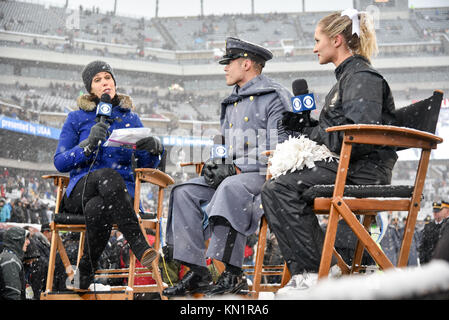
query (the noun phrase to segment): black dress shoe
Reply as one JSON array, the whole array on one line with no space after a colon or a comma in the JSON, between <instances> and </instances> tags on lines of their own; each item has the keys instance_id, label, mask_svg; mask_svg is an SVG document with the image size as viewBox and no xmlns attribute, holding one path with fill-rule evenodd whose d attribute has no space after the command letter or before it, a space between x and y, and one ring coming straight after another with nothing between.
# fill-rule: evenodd
<instances>
[{"instance_id":1,"label":"black dress shoe","mask_svg":"<svg viewBox=\"0 0 449 320\"><path fill-rule=\"evenodd\" d=\"M237 275L225 270L220 276L215 285L211 287L211 289L205 292L206 296L210 296L226 294L247 294L249 289L248 288L246 277L243 273Z\"/></svg>"},{"instance_id":2,"label":"black dress shoe","mask_svg":"<svg viewBox=\"0 0 449 320\"><path fill-rule=\"evenodd\" d=\"M181 281L176 284L175 286L164 289L163 294L168 297L175 296L182 296L189 295L197 293L201 293L209 289L212 281L212 278L210 274L202 275L194 272L191 270L186 274Z\"/></svg>"}]
</instances>

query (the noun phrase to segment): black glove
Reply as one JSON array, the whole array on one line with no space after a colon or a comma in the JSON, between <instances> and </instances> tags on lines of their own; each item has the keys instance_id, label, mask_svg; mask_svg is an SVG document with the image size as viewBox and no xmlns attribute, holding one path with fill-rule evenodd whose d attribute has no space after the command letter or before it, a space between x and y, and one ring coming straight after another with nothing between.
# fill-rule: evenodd
<instances>
[{"instance_id":1,"label":"black glove","mask_svg":"<svg viewBox=\"0 0 449 320\"><path fill-rule=\"evenodd\" d=\"M223 180L228 177L236 174L236 167L232 164L224 163L222 159L213 160L215 159L210 159L205 162L203 167L202 174L204 177L206 183L212 188L216 189Z\"/></svg>"},{"instance_id":2,"label":"black glove","mask_svg":"<svg viewBox=\"0 0 449 320\"><path fill-rule=\"evenodd\" d=\"M161 142L159 138L158 137L150 136L151 137L143 138L136 142L136 149L139 150L144 150L148 152L153 155L158 155L162 154L163 150L163 147Z\"/></svg>"},{"instance_id":3,"label":"black glove","mask_svg":"<svg viewBox=\"0 0 449 320\"><path fill-rule=\"evenodd\" d=\"M99 143L107 140L108 132L109 125L105 123L101 122L99 122L92 126L88 138L80 142L79 146L84 149L84 153L87 157L88 156L99 146Z\"/></svg>"},{"instance_id":4,"label":"black glove","mask_svg":"<svg viewBox=\"0 0 449 320\"><path fill-rule=\"evenodd\" d=\"M311 118L310 113L310 111L305 111L297 113L286 111L284 113L283 111L283 116L281 121L283 126L288 130L301 132L304 127L314 127L318 125L318 121Z\"/></svg>"}]
</instances>

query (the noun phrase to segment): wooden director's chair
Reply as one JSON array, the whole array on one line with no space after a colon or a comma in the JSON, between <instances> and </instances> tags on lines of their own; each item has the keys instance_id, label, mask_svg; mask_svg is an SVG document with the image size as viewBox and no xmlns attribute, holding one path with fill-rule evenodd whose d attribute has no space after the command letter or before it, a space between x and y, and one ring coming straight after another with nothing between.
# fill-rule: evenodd
<instances>
[{"instance_id":1,"label":"wooden director's chair","mask_svg":"<svg viewBox=\"0 0 449 320\"><path fill-rule=\"evenodd\" d=\"M57 191L54 221L50 224L52 234L49 263L46 286L46 291L41 294L41 300L132 300L135 293L158 292L162 300L167 298L161 294L164 288L158 265L158 258L152 264L152 272L145 268L136 268L136 257L130 249L129 268L96 270L95 278L127 278L127 286L111 286L111 291L83 291L79 292L69 291L60 292L52 291L53 285L56 256L58 251L70 280L74 278L74 272L59 234L60 231L80 232L80 237L77 261L77 266L83 254L86 227L83 216L63 212L59 212L59 207L70 178L59 174L42 176L46 179L53 179ZM135 168L135 189L134 208L143 234L147 235L147 230L152 228L155 232L155 240L153 248L158 252L160 245L160 224L162 216L164 188L174 183L173 179L165 173L157 169L145 168ZM142 213L139 208L141 188L141 183L150 183L158 187L158 201L156 214L152 213ZM137 277L149 277L150 275L156 281L156 285L135 285L133 280Z\"/></svg>"},{"instance_id":2,"label":"wooden director's chair","mask_svg":"<svg viewBox=\"0 0 449 320\"><path fill-rule=\"evenodd\" d=\"M327 132L340 131L343 135L343 142L340 154L338 171L334 185L317 185L307 190L303 195L308 198L313 207L316 214L330 214L326 231L318 276L320 280L327 277L329 272L333 253L337 257L338 263L344 274L357 273L367 268L361 265L364 248L370 254L381 270L394 267L392 263L371 237L368 230L378 211L408 211L406 224L399 255L397 267L403 267L407 266L410 249L418 213L420 209L421 199L431 152L443 139L434 135L436 128L443 95L442 91L436 90L431 97L395 111L398 126L361 124L339 126L327 128ZM421 154L413 186L385 185L346 185L346 178L353 144L383 145L396 147L398 151L410 148L421 149ZM339 219L344 219L358 238L353 260L352 266L348 266L336 253L334 246ZM359 221L356 215L362 215L363 221Z\"/></svg>"}]
</instances>

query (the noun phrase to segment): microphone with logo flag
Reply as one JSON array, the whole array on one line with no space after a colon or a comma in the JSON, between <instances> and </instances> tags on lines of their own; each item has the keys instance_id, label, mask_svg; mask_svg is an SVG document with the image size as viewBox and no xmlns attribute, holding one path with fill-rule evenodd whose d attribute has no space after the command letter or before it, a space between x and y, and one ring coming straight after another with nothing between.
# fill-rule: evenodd
<instances>
[{"instance_id":1,"label":"microphone with logo flag","mask_svg":"<svg viewBox=\"0 0 449 320\"><path fill-rule=\"evenodd\" d=\"M292 107L292 112L287 111L283 113L282 124L285 127L289 130L296 131L301 131L305 127L312 127L317 125L319 123L315 120L311 119L310 115L311 111L316 109L315 99L313 93L309 93L308 86L306 80L302 79L296 79L292 84L292 90L294 95L291 99Z\"/></svg>"},{"instance_id":2,"label":"microphone with logo flag","mask_svg":"<svg viewBox=\"0 0 449 320\"><path fill-rule=\"evenodd\" d=\"M106 93L105 93L101 96L99 104L97 105L96 116L100 118L100 122L105 123L107 119L111 117L112 113L112 104L110 95Z\"/></svg>"},{"instance_id":3,"label":"microphone with logo flag","mask_svg":"<svg viewBox=\"0 0 449 320\"><path fill-rule=\"evenodd\" d=\"M99 104L97 105L96 116L100 118L100 122L105 124L107 120L111 118L112 112L112 103L110 95L106 93L105 93L101 96ZM100 139L98 142L98 146L100 146L102 142Z\"/></svg>"},{"instance_id":4,"label":"microphone with logo flag","mask_svg":"<svg viewBox=\"0 0 449 320\"><path fill-rule=\"evenodd\" d=\"M292 84L292 89L294 97L291 98L293 111L295 113L302 112L306 112L310 114L310 111L316 109L315 101L313 93L309 93L308 86L306 80L302 79L296 79Z\"/></svg>"}]
</instances>

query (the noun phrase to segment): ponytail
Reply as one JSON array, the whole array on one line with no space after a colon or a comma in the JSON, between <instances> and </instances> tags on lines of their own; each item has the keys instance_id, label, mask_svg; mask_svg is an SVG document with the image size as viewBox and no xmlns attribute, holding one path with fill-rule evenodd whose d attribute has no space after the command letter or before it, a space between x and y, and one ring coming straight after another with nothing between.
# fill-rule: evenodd
<instances>
[{"instance_id":1,"label":"ponytail","mask_svg":"<svg viewBox=\"0 0 449 320\"><path fill-rule=\"evenodd\" d=\"M343 36L349 49L355 54L363 56L370 61L372 56L375 56L378 52L377 40L372 16L365 12L360 12L356 15L360 22L360 28L359 35L353 32L352 20L348 16L344 15L342 16L340 12L335 12L321 19L318 24L322 29L323 33L332 38L340 34Z\"/></svg>"}]
</instances>

